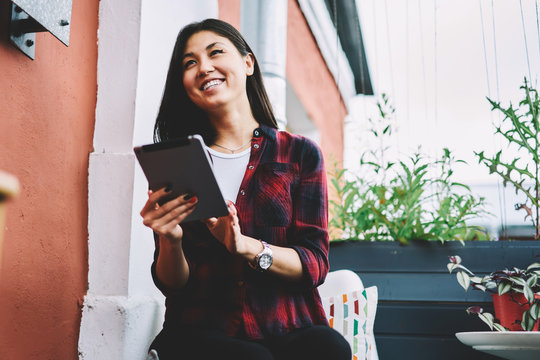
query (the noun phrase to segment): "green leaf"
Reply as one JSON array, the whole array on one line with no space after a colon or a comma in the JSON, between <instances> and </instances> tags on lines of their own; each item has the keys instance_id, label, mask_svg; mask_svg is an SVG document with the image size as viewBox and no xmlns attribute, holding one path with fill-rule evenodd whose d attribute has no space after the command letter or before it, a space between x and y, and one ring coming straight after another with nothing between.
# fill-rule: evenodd
<instances>
[{"instance_id":1,"label":"green leaf","mask_svg":"<svg viewBox=\"0 0 540 360\"><path fill-rule=\"evenodd\" d=\"M538 276L534 274L533 273L529 279L527 279L526 283L529 288L533 288L537 284Z\"/></svg>"},{"instance_id":2,"label":"green leaf","mask_svg":"<svg viewBox=\"0 0 540 360\"><path fill-rule=\"evenodd\" d=\"M523 288L524 295L527 300L529 303L533 303L534 301L535 300L533 291L529 287L525 286Z\"/></svg>"},{"instance_id":3,"label":"green leaf","mask_svg":"<svg viewBox=\"0 0 540 360\"><path fill-rule=\"evenodd\" d=\"M488 289L484 286L482 285L478 285L478 283L475 287L475 289L476 289L480 290L484 292Z\"/></svg>"},{"instance_id":4,"label":"green leaf","mask_svg":"<svg viewBox=\"0 0 540 360\"><path fill-rule=\"evenodd\" d=\"M471 282L472 282L476 284L477 284L481 283L483 278L476 276L472 276L471 278Z\"/></svg>"},{"instance_id":5,"label":"green leaf","mask_svg":"<svg viewBox=\"0 0 540 360\"><path fill-rule=\"evenodd\" d=\"M538 319L540 316L540 304L537 302L530 307L529 313L530 311L530 315L534 320L538 320Z\"/></svg>"},{"instance_id":6,"label":"green leaf","mask_svg":"<svg viewBox=\"0 0 540 360\"><path fill-rule=\"evenodd\" d=\"M491 330L493 330L494 326L494 318L492 314L488 313L481 313L477 315L482 321L488 325Z\"/></svg>"},{"instance_id":7,"label":"green leaf","mask_svg":"<svg viewBox=\"0 0 540 360\"><path fill-rule=\"evenodd\" d=\"M461 271L457 273L457 280L460 285L467 291L470 283L470 279L469 275L465 272L463 271Z\"/></svg>"},{"instance_id":8,"label":"green leaf","mask_svg":"<svg viewBox=\"0 0 540 360\"><path fill-rule=\"evenodd\" d=\"M510 283L502 282L500 283L499 283L497 287L497 291L499 296L509 292L510 291L512 287Z\"/></svg>"},{"instance_id":9,"label":"green leaf","mask_svg":"<svg viewBox=\"0 0 540 360\"><path fill-rule=\"evenodd\" d=\"M540 268L540 263L534 263L530 264L527 268L526 271L529 271L533 269Z\"/></svg>"},{"instance_id":10,"label":"green leaf","mask_svg":"<svg viewBox=\"0 0 540 360\"><path fill-rule=\"evenodd\" d=\"M523 314L521 325L524 331L532 331L536 322L535 319L534 319L530 316L529 311L525 311Z\"/></svg>"},{"instance_id":11,"label":"green leaf","mask_svg":"<svg viewBox=\"0 0 540 360\"><path fill-rule=\"evenodd\" d=\"M525 280L519 277L513 276L512 275L509 279L514 283L519 285L522 286L527 286L527 284Z\"/></svg>"}]
</instances>

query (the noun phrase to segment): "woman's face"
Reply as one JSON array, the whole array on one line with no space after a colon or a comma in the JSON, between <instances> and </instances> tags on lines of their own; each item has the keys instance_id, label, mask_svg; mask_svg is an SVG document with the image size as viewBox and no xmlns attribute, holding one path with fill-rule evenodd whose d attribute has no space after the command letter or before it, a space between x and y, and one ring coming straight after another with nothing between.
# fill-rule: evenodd
<instances>
[{"instance_id":1,"label":"woman's face","mask_svg":"<svg viewBox=\"0 0 540 360\"><path fill-rule=\"evenodd\" d=\"M183 84L190 99L199 107L205 111L213 111L224 105L228 105L247 100L246 85L246 77L253 74L254 66L253 56L249 54L245 56L241 55L230 40L210 31L201 31L191 36L187 42L182 61L183 71Z\"/></svg>"}]
</instances>

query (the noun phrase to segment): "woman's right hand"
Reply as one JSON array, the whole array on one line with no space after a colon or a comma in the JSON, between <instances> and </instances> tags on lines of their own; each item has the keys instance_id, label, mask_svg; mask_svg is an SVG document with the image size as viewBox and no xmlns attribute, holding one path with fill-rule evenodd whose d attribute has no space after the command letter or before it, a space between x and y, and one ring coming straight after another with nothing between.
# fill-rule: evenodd
<instances>
[{"instance_id":1,"label":"woman's right hand","mask_svg":"<svg viewBox=\"0 0 540 360\"><path fill-rule=\"evenodd\" d=\"M161 237L165 237L171 241L181 241L183 234L182 228L179 225L188 215L192 213L195 208L197 201L197 196L190 197L185 194L171 200L160 206L158 201L170 193L163 188L155 192L148 190L148 199L140 214L142 216L144 225L150 228Z\"/></svg>"}]
</instances>

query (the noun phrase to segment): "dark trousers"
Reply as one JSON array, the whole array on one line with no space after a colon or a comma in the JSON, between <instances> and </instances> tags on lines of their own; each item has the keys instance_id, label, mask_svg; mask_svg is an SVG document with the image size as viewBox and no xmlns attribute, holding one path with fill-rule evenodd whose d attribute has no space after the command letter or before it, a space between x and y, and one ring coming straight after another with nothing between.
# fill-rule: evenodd
<instances>
[{"instance_id":1,"label":"dark trousers","mask_svg":"<svg viewBox=\"0 0 540 360\"><path fill-rule=\"evenodd\" d=\"M303 359L318 360L351 360L352 355L349 344L341 334L327 326L314 326L303 329L299 329L287 334L263 340L249 340L229 337L223 334L189 330L173 331L162 330L150 347L157 350L160 360L208 360L212 359L251 360L299 360Z\"/></svg>"}]
</instances>

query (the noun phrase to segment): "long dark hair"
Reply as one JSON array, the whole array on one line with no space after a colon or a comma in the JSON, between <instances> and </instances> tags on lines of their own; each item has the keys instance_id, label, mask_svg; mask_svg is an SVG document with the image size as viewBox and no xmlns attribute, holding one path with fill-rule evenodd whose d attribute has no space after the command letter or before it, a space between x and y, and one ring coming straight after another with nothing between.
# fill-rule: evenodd
<instances>
[{"instance_id":1,"label":"long dark hair","mask_svg":"<svg viewBox=\"0 0 540 360\"><path fill-rule=\"evenodd\" d=\"M211 144L215 140L216 132L205 113L191 101L186 92L182 81L183 75L182 59L187 42L191 36L202 31L211 31L230 40L243 57L253 52L241 34L232 25L217 19L207 19L200 22L192 23L186 26L179 32L173 52L169 68L162 100L154 129L154 141L159 142L195 134L201 134L207 144ZM277 129L277 123L263 83L262 75L257 61L254 55L254 73L246 79L246 89L248 98L253 116L260 123Z\"/></svg>"}]
</instances>

